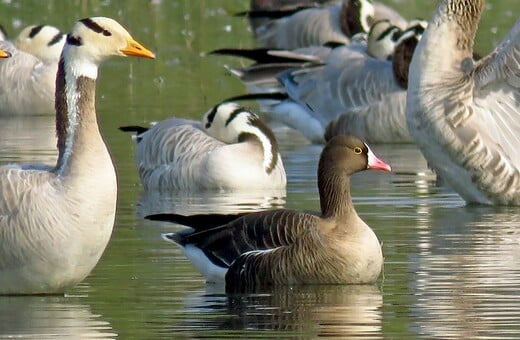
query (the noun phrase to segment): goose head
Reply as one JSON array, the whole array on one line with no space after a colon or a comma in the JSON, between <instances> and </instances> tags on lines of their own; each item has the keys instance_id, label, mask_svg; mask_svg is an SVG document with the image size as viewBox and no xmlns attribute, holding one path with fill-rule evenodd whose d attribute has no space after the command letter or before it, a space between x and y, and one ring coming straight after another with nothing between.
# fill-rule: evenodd
<instances>
[{"instance_id":1,"label":"goose head","mask_svg":"<svg viewBox=\"0 0 520 340\"><path fill-rule=\"evenodd\" d=\"M6 51L0 49L0 58L7 58L11 56L10 53L9 53Z\"/></svg>"},{"instance_id":2,"label":"goose head","mask_svg":"<svg viewBox=\"0 0 520 340\"><path fill-rule=\"evenodd\" d=\"M357 172L369 169L387 171L391 171L391 167L385 162L379 159L372 151L368 145L358 138L353 136L339 135L330 139L322 151L318 168L318 179L322 173L331 171L339 175L344 175L349 176Z\"/></svg>"},{"instance_id":3,"label":"goose head","mask_svg":"<svg viewBox=\"0 0 520 340\"><path fill-rule=\"evenodd\" d=\"M80 20L74 25L71 33L67 36L67 40L62 55L67 54L67 59L71 60L77 67L87 70L96 71L96 73L92 72L91 77L95 78L97 74L97 69L101 62L111 56L133 56L154 59L154 54L132 38L130 34L117 22L111 18L101 17L92 17Z\"/></svg>"},{"instance_id":4,"label":"goose head","mask_svg":"<svg viewBox=\"0 0 520 340\"><path fill-rule=\"evenodd\" d=\"M225 102L215 106L212 110L208 111L204 116L202 122L203 127L209 135L227 144L245 142L252 142L260 145L263 151L264 167L269 174L274 168L278 160L278 145L274 133L256 114L233 102Z\"/></svg>"},{"instance_id":5,"label":"goose head","mask_svg":"<svg viewBox=\"0 0 520 340\"><path fill-rule=\"evenodd\" d=\"M14 41L14 44L18 49L31 54L45 62L58 62L64 45L66 37L64 33L56 27L48 25L32 25L23 29Z\"/></svg>"},{"instance_id":6,"label":"goose head","mask_svg":"<svg viewBox=\"0 0 520 340\"><path fill-rule=\"evenodd\" d=\"M337 135L330 139L325 146L321 154L318 166L318 185L320 197L321 212L324 217L336 216L353 211L353 207L350 195L350 176L357 172L369 169L391 171L391 166L378 158L365 143L355 136Z\"/></svg>"},{"instance_id":7,"label":"goose head","mask_svg":"<svg viewBox=\"0 0 520 340\"><path fill-rule=\"evenodd\" d=\"M344 0L342 4L340 15L340 26L342 31L347 37L351 37L357 33L362 32L368 32L370 28L370 25L373 20L375 13L375 9L370 0Z\"/></svg>"},{"instance_id":8,"label":"goose head","mask_svg":"<svg viewBox=\"0 0 520 340\"><path fill-rule=\"evenodd\" d=\"M407 89L408 85L408 79L409 67L415 50L426 28L427 22L422 21L418 21L413 25L408 27L401 35L397 43L392 60L392 65L395 77L398 83L403 89Z\"/></svg>"},{"instance_id":9,"label":"goose head","mask_svg":"<svg viewBox=\"0 0 520 340\"><path fill-rule=\"evenodd\" d=\"M373 24L368 32L367 45L367 51L370 56L382 60L390 59L393 54L402 32L400 28L394 25L388 20L380 20Z\"/></svg>"}]
</instances>

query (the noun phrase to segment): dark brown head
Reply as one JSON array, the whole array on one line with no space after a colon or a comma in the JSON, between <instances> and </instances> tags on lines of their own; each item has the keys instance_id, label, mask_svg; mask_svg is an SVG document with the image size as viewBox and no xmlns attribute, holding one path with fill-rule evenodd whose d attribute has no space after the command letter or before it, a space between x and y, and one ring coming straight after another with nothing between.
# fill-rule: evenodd
<instances>
[{"instance_id":1,"label":"dark brown head","mask_svg":"<svg viewBox=\"0 0 520 340\"><path fill-rule=\"evenodd\" d=\"M409 68L414 52L424 32L427 23L423 22L419 22L415 25L410 27L403 32L397 43L392 59L392 65L395 78L398 83L403 89L407 89Z\"/></svg>"},{"instance_id":2,"label":"dark brown head","mask_svg":"<svg viewBox=\"0 0 520 340\"><path fill-rule=\"evenodd\" d=\"M330 139L322 151L319 163L318 172L318 177L320 177L320 173L331 171L340 175L345 175L349 176L359 171L370 169L377 169L385 171L391 171L391 167L386 163L379 159L362 140L353 136L339 135Z\"/></svg>"}]
</instances>

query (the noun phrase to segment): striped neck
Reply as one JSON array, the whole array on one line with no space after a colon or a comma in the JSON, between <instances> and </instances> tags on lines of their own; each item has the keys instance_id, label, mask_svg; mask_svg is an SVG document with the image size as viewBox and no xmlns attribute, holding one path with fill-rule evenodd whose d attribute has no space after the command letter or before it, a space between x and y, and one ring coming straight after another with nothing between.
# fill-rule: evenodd
<instances>
[{"instance_id":1,"label":"striped neck","mask_svg":"<svg viewBox=\"0 0 520 340\"><path fill-rule=\"evenodd\" d=\"M249 116L249 123L238 136L238 142L242 142L254 139L260 144L263 152L263 167L267 174L270 174L276 167L278 160L278 145L274 133L258 118L254 116Z\"/></svg>"},{"instance_id":2,"label":"striped neck","mask_svg":"<svg viewBox=\"0 0 520 340\"><path fill-rule=\"evenodd\" d=\"M56 85L56 99L55 103L56 113L56 127L58 140L57 144L59 153L56 169L57 174L63 174L68 167L77 136L78 129L85 121L92 122L97 125L97 121L95 107L95 89L97 74L97 65L83 61L77 58L68 58L67 47L63 53L58 66ZM72 63L68 60L74 60Z\"/></svg>"}]
</instances>

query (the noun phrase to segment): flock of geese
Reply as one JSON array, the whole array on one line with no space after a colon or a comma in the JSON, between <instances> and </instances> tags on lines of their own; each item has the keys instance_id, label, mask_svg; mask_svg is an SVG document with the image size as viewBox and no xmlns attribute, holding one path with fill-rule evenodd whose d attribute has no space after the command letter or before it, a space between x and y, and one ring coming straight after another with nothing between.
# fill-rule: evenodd
<instances>
[{"instance_id":1,"label":"flock of geese","mask_svg":"<svg viewBox=\"0 0 520 340\"><path fill-rule=\"evenodd\" d=\"M183 215L167 213L145 216L150 220L169 221L188 226L184 231L162 235L165 240L180 245L195 267L211 282L225 282L228 292L243 292L276 285L299 284L368 284L376 282L384 266L381 244L374 232L356 213L350 193L350 176L366 169L390 171L391 167L374 154L365 141L390 143L415 142L434 171L469 203L520 205L520 154L515 150L520 141L520 19L493 52L481 58L474 54L473 46L478 23L484 7L484 0L441 0L430 21L407 20L390 7L368 0L319 1L293 0L252 1L248 17L260 48L249 50L229 48L212 52L248 58L255 62L246 68L227 68L243 81L250 93L220 103L204 114L201 122L174 117L149 127L127 126L120 129L135 132L137 167L144 190L177 192L267 189L284 189L288 182L274 133L256 114L236 103L240 100L259 99L266 114L299 131L312 142L325 144L319 160L317 173L321 212L315 213L284 209L234 214ZM117 184L115 169L98 127L95 105L96 79L99 65L110 56L132 56L154 59L154 54L132 38L119 23L103 16L79 20L68 35L49 25L27 27L13 42L0 34L0 114L38 114L55 110L58 156L55 166L7 164L0 167L0 294L61 294L85 278L98 262L110 238L116 213Z\"/></svg>"}]
</instances>

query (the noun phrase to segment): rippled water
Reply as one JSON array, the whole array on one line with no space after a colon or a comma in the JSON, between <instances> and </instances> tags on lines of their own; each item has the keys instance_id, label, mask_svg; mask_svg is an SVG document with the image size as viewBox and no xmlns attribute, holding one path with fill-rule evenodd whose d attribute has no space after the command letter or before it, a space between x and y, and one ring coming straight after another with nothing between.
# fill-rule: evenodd
<instances>
[{"instance_id":1,"label":"rippled water","mask_svg":"<svg viewBox=\"0 0 520 340\"><path fill-rule=\"evenodd\" d=\"M261 294L233 296L224 294L222 287L207 285L178 248L161 240L161 232L177 230L178 226L144 220L140 217L150 212L177 211L185 213L242 211L277 206L315 210L319 208L315 171L321 146L309 145L297 134L281 127L274 128L282 149L289 182L286 196L275 194L268 197L254 193L239 197L232 195L164 196L143 194L135 168L134 149L129 136L118 131L118 125L143 124L173 115L196 118L221 99L245 91L239 82L225 74L223 64L237 61L218 57L206 57L201 53L219 47L253 45L246 22L228 14L247 8L247 1L127 1L123 7L119 1L30 1L2 0L0 4L0 21L11 33L28 24L46 22L68 29L76 18L94 15L111 16L122 22L139 41L157 52L158 60L112 60L102 68L99 79L98 104L102 131L112 152L118 172L120 186L116 226L110 243L99 264L86 280L62 297L0 297L0 337L59 338L105 337L126 339L231 337L314 338L320 336L350 338L518 338L520 334L520 208L469 207L453 192L436 184L419 151L412 145L374 145L373 149L392 165L393 173L368 171L354 175L352 187L356 209L382 240L385 257L384 274L375 286L317 286L280 288ZM53 116L34 117L0 117L0 163L38 161L51 163L55 160ZM478 51L488 51L508 30L518 16L520 3L515 0L496 0L488 3L477 43ZM435 3L395 0L393 4L410 16L428 17Z\"/></svg>"}]
</instances>

